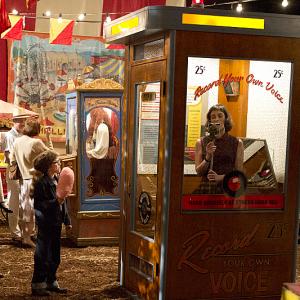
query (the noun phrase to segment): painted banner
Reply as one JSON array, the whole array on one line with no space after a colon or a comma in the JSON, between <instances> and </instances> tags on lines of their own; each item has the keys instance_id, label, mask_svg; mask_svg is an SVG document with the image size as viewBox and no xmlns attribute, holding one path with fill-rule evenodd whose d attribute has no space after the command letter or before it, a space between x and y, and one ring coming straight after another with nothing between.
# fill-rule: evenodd
<instances>
[{"instance_id":1,"label":"painted banner","mask_svg":"<svg viewBox=\"0 0 300 300\"><path fill-rule=\"evenodd\" d=\"M77 78L80 77L83 81L88 82L98 78L110 78L123 85L124 78L124 49L110 49L106 48L103 38L95 38L73 37L73 46L57 45L50 45L47 34L31 34L23 34L22 41L9 42L9 55L10 69L8 89L8 96L9 102L13 102L25 108L38 113L41 119L42 125L52 127L52 138L54 142L65 142L66 105L65 94L68 88L68 81L73 80L77 85ZM41 136L43 137L43 127Z\"/></svg>"}]
</instances>

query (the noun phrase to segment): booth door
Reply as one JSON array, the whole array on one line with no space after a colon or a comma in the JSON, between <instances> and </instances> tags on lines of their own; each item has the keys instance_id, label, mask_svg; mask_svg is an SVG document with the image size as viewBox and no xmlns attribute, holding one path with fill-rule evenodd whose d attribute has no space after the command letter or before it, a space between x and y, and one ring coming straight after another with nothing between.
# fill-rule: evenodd
<instances>
[{"instance_id":1,"label":"booth door","mask_svg":"<svg viewBox=\"0 0 300 300\"><path fill-rule=\"evenodd\" d=\"M125 272L124 277L125 287L138 292L144 299L158 299L158 293L160 254L160 232L162 181L163 171L162 162L164 153L163 149L164 123L164 89L165 83L161 80L165 77L166 63L165 60L131 66L131 85L129 90L128 117L127 145L128 153L126 159L126 182L125 209L126 213L125 236Z\"/></svg>"}]
</instances>

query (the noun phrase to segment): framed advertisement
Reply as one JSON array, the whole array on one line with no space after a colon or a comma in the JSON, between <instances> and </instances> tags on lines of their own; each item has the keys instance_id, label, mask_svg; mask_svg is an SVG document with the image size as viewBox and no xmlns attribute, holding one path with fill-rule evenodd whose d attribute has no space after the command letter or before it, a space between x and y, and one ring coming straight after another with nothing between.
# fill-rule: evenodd
<instances>
[{"instance_id":1,"label":"framed advertisement","mask_svg":"<svg viewBox=\"0 0 300 300\"><path fill-rule=\"evenodd\" d=\"M217 210L222 209L228 210L279 209L284 209L284 198L283 194L285 183L289 104L290 98L290 86L292 74L292 62L287 62L189 57L188 62L186 125L186 137L182 203L181 207L183 211ZM223 179L228 172L238 170L246 177L245 184L236 176L224 185ZM229 182L234 189L244 186L244 191L236 193L235 198L228 188ZM226 143L220 142L228 136L237 146L229 149ZM224 128L221 135L211 133L211 125ZM223 114L224 121L218 117L212 120L214 111ZM212 155L208 155L208 142L215 146ZM225 167L227 158L223 156L230 155L231 161L230 168ZM228 103L227 96L236 96L236 101ZM230 128L226 130L226 122L230 122ZM273 124L280 124L279 128Z\"/></svg>"}]
</instances>

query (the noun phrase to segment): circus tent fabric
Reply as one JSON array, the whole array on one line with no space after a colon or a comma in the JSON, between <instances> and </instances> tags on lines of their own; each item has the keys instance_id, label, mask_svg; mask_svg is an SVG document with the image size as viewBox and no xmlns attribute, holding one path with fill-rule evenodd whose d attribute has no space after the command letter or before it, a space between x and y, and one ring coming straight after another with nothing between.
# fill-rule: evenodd
<instances>
[{"instance_id":1,"label":"circus tent fabric","mask_svg":"<svg viewBox=\"0 0 300 300\"><path fill-rule=\"evenodd\" d=\"M26 0L26 6L29 10L30 9L35 6L36 6L38 0Z\"/></svg>"},{"instance_id":2,"label":"circus tent fabric","mask_svg":"<svg viewBox=\"0 0 300 300\"><path fill-rule=\"evenodd\" d=\"M61 19L57 19L51 18L50 21L50 30L49 43L52 44L71 45L72 43L73 30L75 21L73 20Z\"/></svg>"},{"instance_id":3,"label":"circus tent fabric","mask_svg":"<svg viewBox=\"0 0 300 300\"><path fill-rule=\"evenodd\" d=\"M23 17L19 16L9 15L10 22L12 26L1 34L1 38L5 39L9 39L20 40L22 39L23 21Z\"/></svg>"}]
</instances>

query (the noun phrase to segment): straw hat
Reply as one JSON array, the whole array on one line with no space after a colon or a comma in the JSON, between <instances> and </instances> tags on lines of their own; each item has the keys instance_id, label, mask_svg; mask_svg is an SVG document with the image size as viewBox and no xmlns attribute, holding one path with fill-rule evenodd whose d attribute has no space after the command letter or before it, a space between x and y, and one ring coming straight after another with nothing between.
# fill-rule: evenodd
<instances>
[{"instance_id":1,"label":"straw hat","mask_svg":"<svg viewBox=\"0 0 300 300\"><path fill-rule=\"evenodd\" d=\"M23 119L25 119L33 117L33 115L25 114L13 114L12 120L15 121Z\"/></svg>"}]
</instances>

